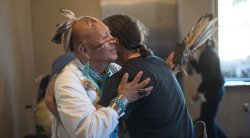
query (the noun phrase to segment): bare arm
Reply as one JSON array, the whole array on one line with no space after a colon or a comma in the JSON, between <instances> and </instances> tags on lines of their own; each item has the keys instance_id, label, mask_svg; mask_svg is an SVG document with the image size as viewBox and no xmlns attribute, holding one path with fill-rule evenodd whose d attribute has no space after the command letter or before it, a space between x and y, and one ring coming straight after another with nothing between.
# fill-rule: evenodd
<instances>
[{"instance_id":1,"label":"bare arm","mask_svg":"<svg viewBox=\"0 0 250 138\"><path fill-rule=\"evenodd\" d=\"M45 104L49 110L57 119L57 120L61 122L61 121L58 110L57 109L56 100L55 102L54 89L55 81L57 76L55 75L54 75L51 80L47 88L45 98Z\"/></svg>"}]
</instances>

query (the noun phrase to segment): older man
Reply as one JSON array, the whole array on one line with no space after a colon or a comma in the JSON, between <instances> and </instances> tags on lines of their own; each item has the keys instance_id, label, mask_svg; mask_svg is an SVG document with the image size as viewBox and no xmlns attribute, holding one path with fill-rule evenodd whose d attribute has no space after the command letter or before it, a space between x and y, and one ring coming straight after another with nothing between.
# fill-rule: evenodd
<instances>
[{"instance_id":1,"label":"older man","mask_svg":"<svg viewBox=\"0 0 250 138\"><path fill-rule=\"evenodd\" d=\"M59 74L55 83L55 97L57 109L57 114L55 111L50 105L50 100L47 99L47 104L56 117L53 120L52 130L53 132L53 137L98 137L96 138L104 137L108 137L114 130L118 123L118 118L125 109L127 104L136 100L142 96L138 96L138 90L144 87L149 82L149 78L138 84L142 72L138 73L137 77L131 82L127 83L128 74L125 74L117 90L119 94L117 96L109 106L105 108L96 108L95 105L99 100L102 95L102 90L106 80L110 76L115 72L121 68L115 64L110 63L117 60L116 40L110 34L109 28L96 18L86 16L76 19L73 13L67 10L60 10L63 14L70 18L70 20L65 22L59 26L57 33L54 38L53 41L57 43L61 43L62 34L64 37L64 42L63 40L64 47L74 53L76 59L69 63L60 74ZM149 87L145 89L150 92L153 87ZM49 87L50 92L51 94L51 87Z\"/></svg>"}]
</instances>

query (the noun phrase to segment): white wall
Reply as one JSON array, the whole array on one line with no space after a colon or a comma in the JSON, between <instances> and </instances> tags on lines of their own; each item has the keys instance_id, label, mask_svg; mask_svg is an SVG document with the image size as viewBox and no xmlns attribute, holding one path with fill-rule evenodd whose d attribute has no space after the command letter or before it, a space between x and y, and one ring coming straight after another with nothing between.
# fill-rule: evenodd
<instances>
[{"instance_id":1,"label":"white wall","mask_svg":"<svg viewBox=\"0 0 250 138\"><path fill-rule=\"evenodd\" d=\"M30 0L15 1L11 0L1 0L0 9L0 31L1 29L0 38L0 64L1 66L0 77L0 136L2 138L17 137L22 137L26 134L32 132L34 127L33 117L29 110L25 110L25 105L32 103L36 100L34 98L35 94L34 87L34 67L32 37Z\"/></svg>"},{"instance_id":2,"label":"white wall","mask_svg":"<svg viewBox=\"0 0 250 138\"><path fill-rule=\"evenodd\" d=\"M32 17L34 41L34 48L35 70L35 74L36 76L48 73L50 72L50 67L54 59L58 56L63 53L63 49L60 45L56 45L50 41L54 35L56 31L56 24L67 19L58 12L59 9L64 8L69 9L73 11L77 17L84 15L93 16L99 18L101 17L100 0L75 0L71 1L67 0L31 0L32 8Z\"/></svg>"}]
</instances>

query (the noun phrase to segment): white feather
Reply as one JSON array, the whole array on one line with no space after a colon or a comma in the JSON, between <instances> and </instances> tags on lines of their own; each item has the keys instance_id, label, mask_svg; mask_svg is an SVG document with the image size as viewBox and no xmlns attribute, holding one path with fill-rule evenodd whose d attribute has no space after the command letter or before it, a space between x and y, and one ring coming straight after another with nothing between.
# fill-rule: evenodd
<instances>
[{"instance_id":1,"label":"white feather","mask_svg":"<svg viewBox=\"0 0 250 138\"><path fill-rule=\"evenodd\" d=\"M203 31L205 32L201 34L194 45L193 51L194 50L196 50L198 48L204 43L212 36L215 31L217 31L218 27L214 27L210 29L207 31Z\"/></svg>"},{"instance_id":2,"label":"white feather","mask_svg":"<svg viewBox=\"0 0 250 138\"><path fill-rule=\"evenodd\" d=\"M210 21L208 23L204 30L201 32L196 41L194 44L193 49L196 49L200 46L208 39L212 36L212 35L218 28L217 24L218 18L215 18Z\"/></svg>"},{"instance_id":3,"label":"white feather","mask_svg":"<svg viewBox=\"0 0 250 138\"><path fill-rule=\"evenodd\" d=\"M60 9L59 12L63 15L70 19L75 20L76 20L76 18L75 14L71 11L67 9Z\"/></svg>"}]
</instances>

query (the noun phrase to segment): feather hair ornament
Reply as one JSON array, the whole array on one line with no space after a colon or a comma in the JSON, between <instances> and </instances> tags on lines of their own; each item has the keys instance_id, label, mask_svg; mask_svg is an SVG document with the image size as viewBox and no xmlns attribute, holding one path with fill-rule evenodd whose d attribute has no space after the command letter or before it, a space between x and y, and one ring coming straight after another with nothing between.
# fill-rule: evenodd
<instances>
[{"instance_id":1,"label":"feather hair ornament","mask_svg":"<svg viewBox=\"0 0 250 138\"><path fill-rule=\"evenodd\" d=\"M187 74L183 68L182 69L182 64L189 62L194 56L195 51L201 46L217 31L218 27L218 19L213 14L209 13L207 13L199 18L195 25L192 28L185 36L183 40L183 44L182 53L178 55L179 54L174 54L174 59L178 58L179 59L181 58L175 56L180 56L184 57L180 59L184 60L180 63L181 62L177 62L177 63L173 69L175 74L182 71L187 75ZM177 52L176 49L175 52Z\"/></svg>"},{"instance_id":2,"label":"feather hair ornament","mask_svg":"<svg viewBox=\"0 0 250 138\"><path fill-rule=\"evenodd\" d=\"M77 19L75 15L72 11L65 9L60 9L59 12L63 15L69 19L67 20L62 22L56 25L57 27L58 28L56 33L51 41L57 44L59 44L63 43L63 45L65 52L69 52L70 51L70 47L69 46L71 33L72 25Z\"/></svg>"}]
</instances>

